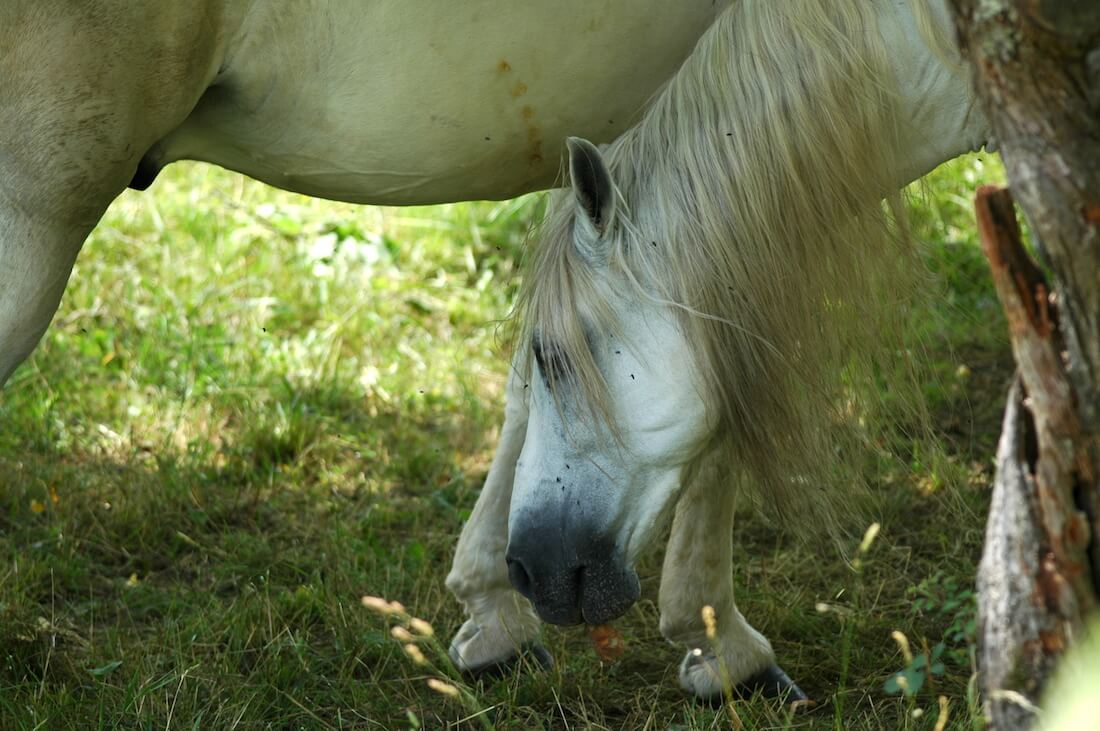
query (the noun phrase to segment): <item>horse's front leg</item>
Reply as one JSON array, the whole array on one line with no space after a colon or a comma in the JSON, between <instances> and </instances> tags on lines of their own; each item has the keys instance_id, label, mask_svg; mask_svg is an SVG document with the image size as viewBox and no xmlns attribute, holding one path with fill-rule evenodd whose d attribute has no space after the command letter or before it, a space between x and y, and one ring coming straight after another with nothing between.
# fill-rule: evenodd
<instances>
[{"instance_id":1,"label":"horse's front leg","mask_svg":"<svg viewBox=\"0 0 1100 731\"><path fill-rule=\"evenodd\" d=\"M685 644L689 649L680 669L680 681L683 688L697 697L708 699L720 699L727 688L741 697L760 691L767 697L783 697L790 701L806 700L805 695L775 663L775 656L769 641L745 620L734 603L732 555L732 531L735 502L735 486L723 480L710 459L706 460L679 499L663 566L659 597L661 634L671 642ZM703 614L705 606L713 609L713 625L709 632Z\"/></svg>"},{"instance_id":2,"label":"horse's front leg","mask_svg":"<svg viewBox=\"0 0 1100 731\"><path fill-rule=\"evenodd\" d=\"M469 617L452 640L450 656L460 670L474 674L502 669L524 651L529 651L536 661L544 665L550 665L550 655L536 642L540 629L540 622L528 601L513 590L508 577L505 555L508 538L508 517L516 464L523 446L527 428L528 410L522 381L513 373L508 382L504 423L499 444L483 488L470 517L462 530L446 585L463 604Z\"/></svg>"}]
</instances>

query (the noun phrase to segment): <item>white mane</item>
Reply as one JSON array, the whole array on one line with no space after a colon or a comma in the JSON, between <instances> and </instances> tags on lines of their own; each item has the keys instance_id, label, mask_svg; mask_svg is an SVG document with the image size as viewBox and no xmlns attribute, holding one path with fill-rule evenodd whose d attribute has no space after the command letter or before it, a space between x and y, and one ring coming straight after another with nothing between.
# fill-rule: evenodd
<instances>
[{"instance_id":1,"label":"white mane","mask_svg":"<svg viewBox=\"0 0 1100 731\"><path fill-rule=\"evenodd\" d=\"M716 445L773 500L785 507L808 485L817 488L844 479L837 466L851 459L844 451L854 433L860 405L861 384L885 353L880 341L892 338L917 268L909 251L890 230L881 200L894 193L890 152L899 140L898 93L876 18L876 4L861 0L738 0L707 32L678 74L655 99L639 124L606 148L604 155L621 200L611 262L634 297L659 298L677 309L720 427ZM580 311L597 327L614 328L572 241L574 207L567 191L554 196L517 305L520 347L528 347L535 327L564 350L593 418L607 420L609 412L604 381L586 346Z\"/></svg>"}]
</instances>

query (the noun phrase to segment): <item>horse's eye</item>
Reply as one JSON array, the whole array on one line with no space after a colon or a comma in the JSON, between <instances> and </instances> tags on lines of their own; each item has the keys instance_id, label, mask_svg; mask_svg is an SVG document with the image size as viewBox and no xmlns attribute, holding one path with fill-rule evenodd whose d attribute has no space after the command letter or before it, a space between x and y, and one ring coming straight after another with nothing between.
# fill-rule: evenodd
<instances>
[{"instance_id":1,"label":"horse's eye","mask_svg":"<svg viewBox=\"0 0 1100 731\"><path fill-rule=\"evenodd\" d=\"M536 335L532 343L532 351L543 379L549 384L559 384L568 380L572 373L572 368L562 348L555 343L545 341Z\"/></svg>"}]
</instances>

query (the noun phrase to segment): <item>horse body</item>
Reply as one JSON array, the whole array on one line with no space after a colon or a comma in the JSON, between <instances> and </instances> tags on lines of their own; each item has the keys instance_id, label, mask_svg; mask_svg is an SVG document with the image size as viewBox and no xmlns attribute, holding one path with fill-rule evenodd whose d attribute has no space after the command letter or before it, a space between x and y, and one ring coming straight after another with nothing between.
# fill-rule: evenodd
<instances>
[{"instance_id":1,"label":"horse body","mask_svg":"<svg viewBox=\"0 0 1100 731\"><path fill-rule=\"evenodd\" d=\"M578 128L607 141L626 129L657 86L672 74L719 9L708 0L692 0L672 6L655 0L627 2L504 3L494 0L442 4L425 0L331 0L289 4L254 3L230 31L218 72L185 121L152 148L146 162L156 167L183 158L206 160L287 189L328 198L375 204L431 203L478 198L506 198L550 185L558 171L560 142Z\"/></svg>"},{"instance_id":2,"label":"horse body","mask_svg":"<svg viewBox=\"0 0 1100 731\"><path fill-rule=\"evenodd\" d=\"M576 132L607 140L626 127L650 95L670 76L726 1L690 0L672 5L654 0L568 1L563 3L431 2L424 0L338 0L280 3L225 0L167 3L156 0L12 0L0 6L0 324L0 385L31 351L53 315L81 244L110 203L128 185L147 186L165 164L187 158L212 162L293 191L354 202L420 204L480 198L507 198L550 185L558 168L557 153L565 136Z\"/></svg>"}]
</instances>

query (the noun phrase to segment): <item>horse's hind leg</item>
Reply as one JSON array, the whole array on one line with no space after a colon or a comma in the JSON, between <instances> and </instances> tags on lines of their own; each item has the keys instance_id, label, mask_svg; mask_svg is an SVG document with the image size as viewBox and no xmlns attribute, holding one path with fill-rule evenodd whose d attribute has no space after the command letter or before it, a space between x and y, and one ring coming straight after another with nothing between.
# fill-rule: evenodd
<instances>
[{"instance_id":1,"label":"horse's hind leg","mask_svg":"<svg viewBox=\"0 0 1100 731\"><path fill-rule=\"evenodd\" d=\"M112 200L131 182L144 152L184 120L216 74L228 33L222 11L226 4L213 0L179 3L102 0L81 3L34 0L0 1L0 47L3 60L0 75L0 383L5 380L36 344L55 310L76 256L84 240Z\"/></svg>"},{"instance_id":2,"label":"horse's hind leg","mask_svg":"<svg viewBox=\"0 0 1100 731\"><path fill-rule=\"evenodd\" d=\"M685 690L700 698L719 700L727 689L742 697L760 691L767 697L781 696L790 701L804 700L805 696L775 663L774 653L768 640L750 625L739 612L734 601L732 555L732 531L736 493L731 485L724 484L711 459L706 459L679 499L663 566L659 597L662 635L671 642L686 644L689 649L680 669L680 683ZM702 612L707 605L714 610L714 624L710 636Z\"/></svg>"},{"instance_id":3,"label":"horse's hind leg","mask_svg":"<svg viewBox=\"0 0 1100 731\"><path fill-rule=\"evenodd\" d=\"M528 649L536 661L546 666L551 661L547 652L536 643L540 624L528 601L513 590L508 577L505 558L508 535L508 515L516 465L526 434L528 411L522 385L514 373L508 382L505 420L497 450L483 489L459 539L452 569L445 584L463 604L469 617L452 640L450 655L459 669L473 674L500 669Z\"/></svg>"}]
</instances>

